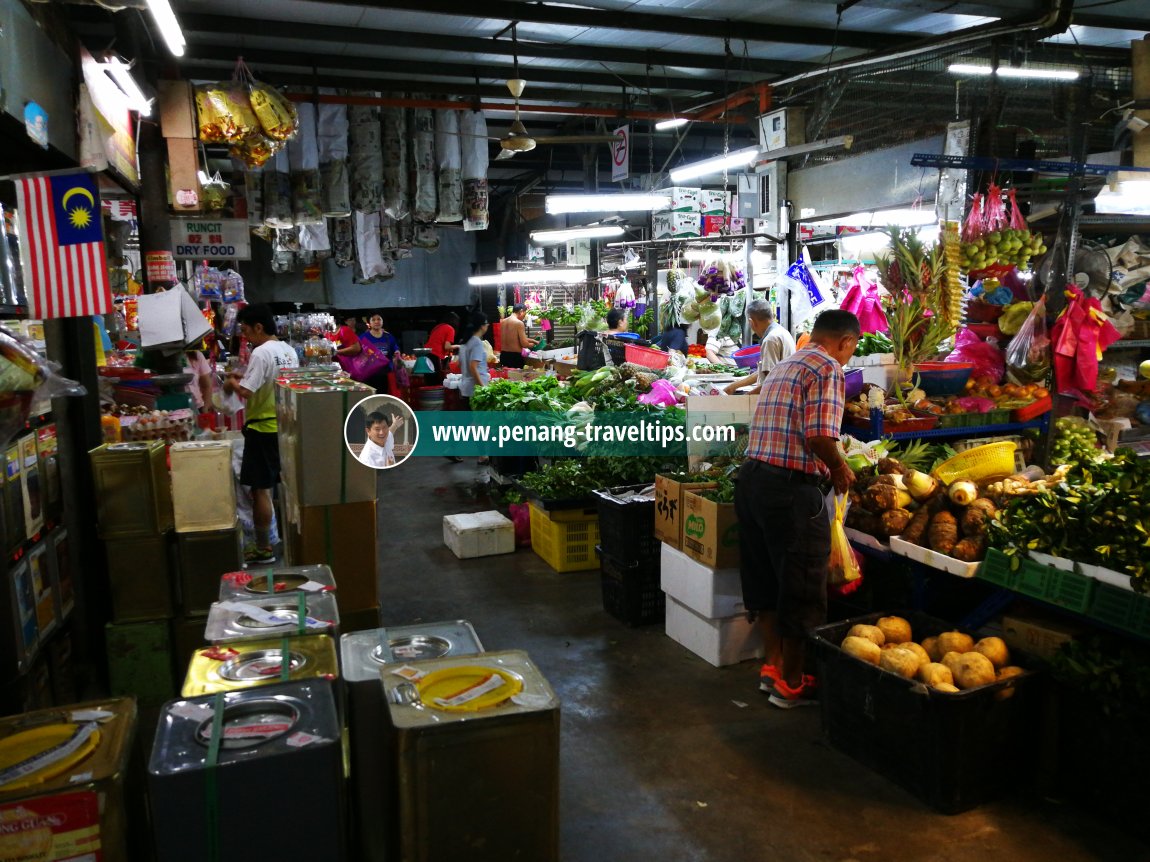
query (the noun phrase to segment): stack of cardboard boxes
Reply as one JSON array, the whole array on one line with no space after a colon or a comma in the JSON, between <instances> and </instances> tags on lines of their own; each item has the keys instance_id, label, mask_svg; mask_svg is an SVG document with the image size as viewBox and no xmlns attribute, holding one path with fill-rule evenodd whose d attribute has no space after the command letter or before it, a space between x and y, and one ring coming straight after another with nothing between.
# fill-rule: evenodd
<instances>
[{"instance_id":1,"label":"stack of cardboard boxes","mask_svg":"<svg viewBox=\"0 0 1150 862\"><path fill-rule=\"evenodd\" d=\"M667 207L652 214L653 239L679 239L712 236L724 233L733 234L743 233L752 226L745 220L738 217L737 195L722 189L717 190L688 187L673 187L659 192L671 196Z\"/></svg>"},{"instance_id":2,"label":"stack of cardboard boxes","mask_svg":"<svg viewBox=\"0 0 1150 862\"><path fill-rule=\"evenodd\" d=\"M340 585L340 606L345 632L378 626L378 594L376 564L376 470L361 464L347 448L344 433L345 421L357 403L375 393L371 387L345 379L299 376L283 378L277 385L277 409L282 475L281 494L282 536L289 565L327 564Z\"/></svg>"},{"instance_id":3,"label":"stack of cardboard boxes","mask_svg":"<svg viewBox=\"0 0 1150 862\"><path fill-rule=\"evenodd\" d=\"M732 503L717 503L703 497L698 493L716 486L708 482L686 482L660 475L656 477L655 534L661 541L661 586L666 595L666 635L718 668L762 655L761 632L746 620L739 571L738 524Z\"/></svg>"}]
</instances>

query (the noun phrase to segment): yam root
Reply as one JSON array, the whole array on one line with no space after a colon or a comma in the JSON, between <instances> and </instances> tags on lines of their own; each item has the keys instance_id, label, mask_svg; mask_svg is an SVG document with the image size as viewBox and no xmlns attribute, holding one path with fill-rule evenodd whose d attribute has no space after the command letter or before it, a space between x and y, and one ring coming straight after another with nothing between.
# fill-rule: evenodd
<instances>
[{"instance_id":1,"label":"yam root","mask_svg":"<svg viewBox=\"0 0 1150 862\"><path fill-rule=\"evenodd\" d=\"M862 532L877 536L881 534L883 527L883 523L879 515L864 508L852 506L848 511L845 521L845 525Z\"/></svg>"},{"instance_id":2,"label":"yam root","mask_svg":"<svg viewBox=\"0 0 1150 862\"><path fill-rule=\"evenodd\" d=\"M883 512L881 519L882 531L887 536L891 536L900 535L912 520L912 514L904 508L896 508Z\"/></svg>"},{"instance_id":3,"label":"yam root","mask_svg":"<svg viewBox=\"0 0 1150 862\"><path fill-rule=\"evenodd\" d=\"M958 525L953 515L947 511L941 511L934 515L930 523L928 532L930 549L938 552L949 555L958 541Z\"/></svg>"},{"instance_id":4,"label":"yam root","mask_svg":"<svg viewBox=\"0 0 1150 862\"><path fill-rule=\"evenodd\" d=\"M878 474L902 474L906 472L906 468L896 459L887 457L880 460L877 465Z\"/></svg>"},{"instance_id":5,"label":"yam root","mask_svg":"<svg viewBox=\"0 0 1150 862\"><path fill-rule=\"evenodd\" d=\"M961 562L976 562L982 560L985 554L987 546L987 539L986 534L969 536L956 543L949 554Z\"/></svg>"},{"instance_id":6,"label":"yam root","mask_svg":"<svg viewBox=\"0 0 1150 862\"><path fill-rule=\"evenodd\" d=\"M907 526L901 534L901 538L905 541L921 545L931 519L932 514L929 509L924 506L917 510Z\"/></svg>"},{"instance_id":7,"label":"yam root","mask_svg":"<svg viewBox=\"0 0 1150 862\"><path fill-rule=\"evenodd\" d=\"M874 512L882 512L893 509L898 508L898 498L899 490L892 485L876 483L867 489L863 496L863 505L868 509Z\"/></svg>"}]
</instances>

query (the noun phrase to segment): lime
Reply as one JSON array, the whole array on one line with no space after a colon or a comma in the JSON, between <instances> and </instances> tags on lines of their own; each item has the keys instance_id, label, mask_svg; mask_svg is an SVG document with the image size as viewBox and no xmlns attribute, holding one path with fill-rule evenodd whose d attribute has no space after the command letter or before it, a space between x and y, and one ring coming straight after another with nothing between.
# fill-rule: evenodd
<instances>
[{"instance_id":1,"label":"lime","mask_svg":"<svg viewBox=\"0 0 1150 862\"><path fill-rule=\"evenodd\" d=\"M1144 378L1150 379L1150 359L1141 362L1139 366L1139 374Z\"/></svg>"}]
</instances>

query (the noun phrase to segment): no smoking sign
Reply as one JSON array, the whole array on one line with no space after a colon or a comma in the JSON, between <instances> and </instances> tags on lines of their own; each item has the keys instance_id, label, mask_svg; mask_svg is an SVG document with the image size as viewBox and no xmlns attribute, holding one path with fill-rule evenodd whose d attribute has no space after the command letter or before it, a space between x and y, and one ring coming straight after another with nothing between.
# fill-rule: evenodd
<instances>
[{"instance_id":1,"label":"no smoking sign","mask_svg":"<svg viewBox=\"0 0 1150 862\"><path fill-rule=\"evenodd\" d=\"M629 146L630 138L629 125L624 125L614 130L615 140L609 144L612 156L612 181L619 181L629 178Z\"/></svg>"}]
</instances>

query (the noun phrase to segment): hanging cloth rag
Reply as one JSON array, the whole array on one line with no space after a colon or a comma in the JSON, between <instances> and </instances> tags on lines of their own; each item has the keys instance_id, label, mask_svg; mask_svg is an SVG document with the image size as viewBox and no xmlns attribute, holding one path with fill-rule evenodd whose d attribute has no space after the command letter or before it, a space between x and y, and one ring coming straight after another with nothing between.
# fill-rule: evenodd
<instances>
[{"instance_id":1,"label":"hanging cloth rag","mask_svg":"<svg viewBox=\"0 0 1150 862\"><path fill-rule=\"evenodd\" d=\"M437 197L438 207L437 222L458 222L463 220L462 158L459 111L449 109L442 109L435 112L436 132L435 148L438 165L438 182Z\"/></svg>"},{"instance_id":2,"label":"hanging cloth rag","mask_svg":"<svg viewBox=\"0 0 1150 862\"><path fill-rule=\"evenodd\" d=\"M263 170L264 190L263 196L264 226L283 230L294 226L291 203L291 187L287 151L281 150L275 154Z\"/></svg>"},{"instance_id":3,"label":"hanging cloth rag","mask_svg":"<svg viewBox=\"0 0 1150 862\"><path fill-rule=\"evenodd\" d=\"M351 211L348 165L349 129L348 109L346 105L330 104L320 104L318 108L317 127L322 194L321 200L325 215L329 217L344 217L350 215ZM321 87L320 94L338 94L337 90Z\"/></svg>"},{"instance_id":4,"label":"hanging cloth rag","mask_svg":"<svg viewBox=\"0 0 1150 862\"><path fill-rule=\"evenodd\" d=\"M321 201L319 163L319 152L316 125L316 109L313 103L298 103L296 107L299 119L299 132L288 142L287 146L292 196L292 210L296 225L320 225L323 220Z\"/></svg>"},{"instance_id":5,"label":"hanging cloth rag","mask_svg":"<svg viewBox=\"0 0 1150 862\"><path fill-rule=\"evenodd\" d=\"M351 206L358 212L373 213L379 210L383 199L383 172L382 131L380 121L380 108L373 106L351 105L348 109L348 166L351 189ZM354 94L378 97L379 93L367 92Z\"/></svg>"},{"instance_id":6,"label":"hanging cloth rag","mask_svg":"<svg viewBox=\"0 0 1150 862\"><path fill-rule=\"evenodd\" d=\"M408 120L406 108L384 108L382 114L384 185L384 199L383 208L385 213L395 219L401 219L410 213L408 163Z\"/></svg>"},{"instance_id":7,"label":"hanging cloth rag","mask_svg":"<svg viewBox=\"0 0 1150 862\"><path fill-rule=\"evenodd\" d=\"M394 276L394 266L391 260L383 255L380 248L380 216L378 212L369 213L355 212L355 235L357 263L356 283L371 283L388 279Z\"/></svg>"},{"instance_id":8,"label":"hanging cloth rag","mask_svg":"<svg viewBox=\"0 0 1150 862\"><path fill-rule=\"evenodd\" d=\"M464 111L460 118L462 157L462 171L464 190L464 229L468 231L485 230L489 223L489 198L487 178L488 160L488 146L486 121L482 111Z\"/></svg>"},{"instance_id":9,"label":"hanging cloth rag","mask_svg":"<svg viewBox=\"0 0 1150 862\"><path fill-rule=\"evenodd\" d=\"M416 223L429 223L435 220L437 212L437 192L435 146L435 113L429 109L413 109L410 117L412 185L411 192L412 214Z\"/></svg>"}]
</instances>

